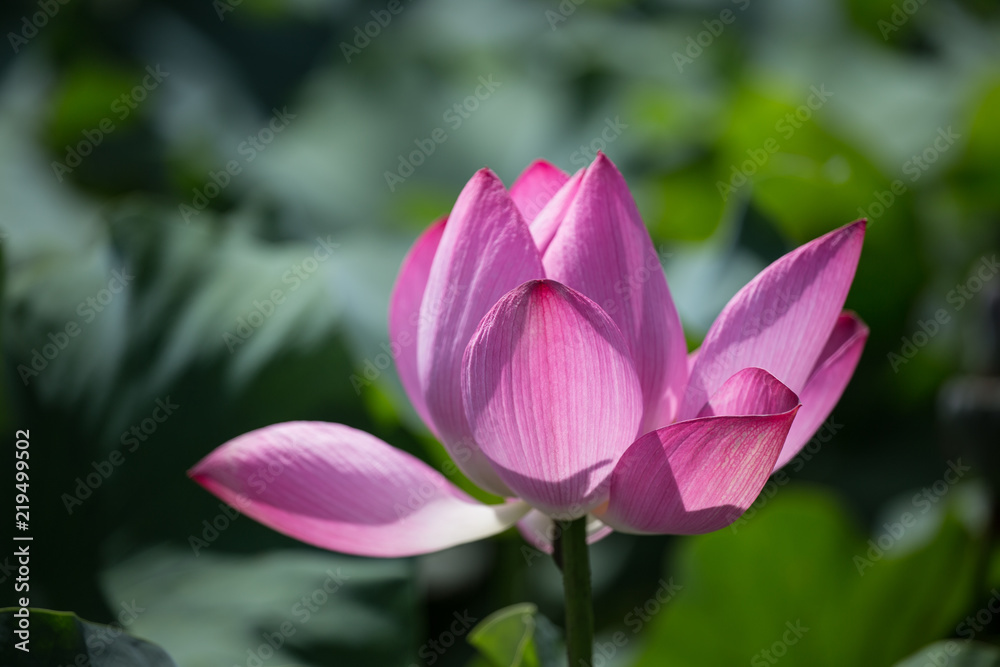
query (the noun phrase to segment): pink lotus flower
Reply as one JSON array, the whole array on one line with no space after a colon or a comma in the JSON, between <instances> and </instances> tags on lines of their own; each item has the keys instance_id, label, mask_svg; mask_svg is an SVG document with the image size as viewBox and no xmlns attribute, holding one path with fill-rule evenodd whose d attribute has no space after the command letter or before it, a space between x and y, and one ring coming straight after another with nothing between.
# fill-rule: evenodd
<instances>
[{"instance_id":1,"label":"pink lotus flower","mask_svg":"<svg viewBox=\"0 0 1000 667\"><path fill-rule=\"evenodd\" d=\"M267 526L310 544L352 554L391 557L427 553L496 534L517 523L528 539L546 549L545 528L553 520L589 516L592 541L609 532L695 534L718 530L735 520L752 504L771 473L794 457L832 410L853 373L869 331L857 317L842 310L861 251L866 222L859 221L814 240L777 260L736 294L712 326L699 350L688 357L683 332L654 248L621 174L602 154L589 167L570 177L546 162L536 162L507 190L492 172L484 168L467 183L448 218L435 223L417 240L402 266L391 300L389 327L402 383L417 411L466 474L481 487L509 500L490 506L470 498L428 465L368 434L340 424L303 422L277 424L236 437L207 456L189 474L205 488Z\"/></svg>"}]
</instances>

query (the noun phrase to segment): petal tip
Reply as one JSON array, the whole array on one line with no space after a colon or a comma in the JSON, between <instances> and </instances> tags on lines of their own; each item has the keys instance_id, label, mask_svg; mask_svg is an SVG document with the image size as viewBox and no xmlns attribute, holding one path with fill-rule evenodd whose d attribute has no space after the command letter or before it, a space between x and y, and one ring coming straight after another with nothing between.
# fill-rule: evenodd
<instances>
[{"instance_id":1,"label":"petal tip","mask_svg":"<svg viewBox=\"0 0 1000 667\"><path fill-rule=\"evenodd\" d=\"M611 169L618 173L617 167L613 162L603 151L598 151L593 162L591 164L591 168L602 169Z\"/></svg>"},{"instance_id":2,"label":"petal tip","mask_svg":"<svg viewBox=\"0 0 1000 667\"><path fill-rule=\"evenodd\" d=\"M499 183L502 188L503 186L502 181L492 169L488 167L481 167L468 182L469 185L476 184L482 186L487 186Z\"/></svg>"},{"instance_id":3,"label":"petal tip","mask_svg":"<svg viewBox=\"0 0 1000 667\"><path fill-rule=\"evenodd\" d=\"M524 171L529 172L535 170L539 170L557 172L563 175L563 172L551 162L543 158L537 158L532 161Z\"/></svg>"}]
</instances>

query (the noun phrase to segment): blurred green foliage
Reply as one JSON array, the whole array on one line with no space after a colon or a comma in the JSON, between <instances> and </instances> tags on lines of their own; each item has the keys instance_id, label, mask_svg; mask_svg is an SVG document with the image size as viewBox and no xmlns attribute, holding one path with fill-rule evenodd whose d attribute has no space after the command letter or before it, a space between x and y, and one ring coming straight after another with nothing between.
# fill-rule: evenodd
<instances>
[{"instance_id":1,"label":"blurred green foliage","mask_svg":"<svg viewBox=\"0 0 1000 667\"><path fill-rule=\"evenodd\" d=\"M7 2L0 11L9 48L0 50L0 246L3 258L4 428L31 430L32 604L110 623L127 602L147 609L128 630L158 643L185 666L292 662L303 665L465 665L475 654L463 636L446 637L456 612L482 620L498 608L525 602L559 622L560 577L548 558L526 558L517 534L413 560L372 561L319 552L236 516L186 478L185 471L215 446L247 430L287 419L321 419L362 428L441 467L446 459L410 409L393 370L375 365L387 341L385 312L399 261L420 229L446 213L466 180L485 163L508 182L539 156L573 172L602 149L622 168L657 245L692 348L731 295L766 264L806 240L867 214L870 222L862 260L848 303L872 328L865 356L834 417L843 426L741 530L694 538L613 536L593 546L597 622L606 664L727 665L751 661L800 617L810 629L781 664L893 664L936 639L954 638L1000 584L995 497L1000 279L971 280L1000 246L1000 11L986 0L945 1L517 2L403 1L398 12L344 0ZM907 532L907 543L860 577L851 559L913 504L910 499L960 458L973 466L937 517ZM339 569L350 576L304 623L294 609ZM667 580L684 587L647 621L642 606ZM296 630L264 659L259 648L285 624ZM0 603L15 602L9 561L2 561ZM448 136L427 155L411 156L437 127ZM994 643L1000 624L992 614L974 639ZM501 85L471 108L480 76ZM922 325L943 308L949 319L930 336ZM178 406L164 422L153 419L159 400ZM115 271L128 285L113 293Z\"/></svg>"},{"instance_id":2,"label":"blurred green foliage","mask_svg":"<svg viewBox=\"0 0 1000 667\"><path fill-rule=\"evenodd\" d=\"M0 610L0 641L7 647L23 642L22 651L13 650L11 654L5 653L5 658L13 658L8 667L47 667L58 664L63 665L86 664L95 667L110 667L126 664L136 667L177 667L176 663L157 646L126 634L120 626L105 626L87 622L71 613L34 609L29 611L33 636L15 636L20 619L25 618L25 610L11 608Z\"/></svg>"}]
</instances>

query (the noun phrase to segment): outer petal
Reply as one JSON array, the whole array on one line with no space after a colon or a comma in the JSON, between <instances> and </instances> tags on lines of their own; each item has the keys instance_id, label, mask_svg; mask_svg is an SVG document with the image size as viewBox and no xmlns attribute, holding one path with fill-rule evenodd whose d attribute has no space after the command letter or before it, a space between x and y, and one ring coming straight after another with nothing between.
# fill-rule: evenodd
<instances>
[{"instance_id":1,"label":"outer petal","mask_svg":"<svg viewBox=\"0 0 1000 667\"><path fill-rule=\"evenodd\" d=\"M211 453L190 471L190 476L214 494L256 520L286 535L323 548L365 556L396 557L432 552L499 533L515 523L530 509L523 503L488 506L471 499L426 464L368 434L343 425L318 422L289 422L266 427L237 437Z\"/></svg>"},{"instance_id":2,"label":"outer petal","mask_svg":"<svg viewBox=\"0 0 1000 667\"><path fill-rule=\"evenodd\" d=\"M791 429L775 467L780 468L793 459L823 423L839 400L855 370L868 337L869 329L852 313L844 313L838 320L814 370L800 395L802 407Z\"/></svg>"},{"instance_id":3,"label":"outer petal","mask_svg":"<svg viewBox=\"0 0 1000 667\"><path fill-rule=\"evenodd\" d=\"M736 294L713 324L699 350L679 417L683 419L697 414L707 399L731 376L742 368L757 367L767 370L794 391L802 392L837 321L853 278L860 254L865 228L863 220L829 233L800 247L774 262Z\"/></svg>"},{"instance_id":4,"label":"outer petal","mask_svg":"<svg viewBox=\"0 0 1000 667\"><path fill-rule=\"evenodd\" d=\"M597 516L618 531L643 533L696 534L714 531L735 521L754 501L767 481L797 411L797 396L761 369L746 369L732 377L710 401L717 412L731 414L743 412L743 416L711 416L673 424L642 436L625 452L612 474L609 505Z\"/></svg>"},{"instance_id":5,"label":"outer petal","mask_svg":"<svg viewBox=\"0 0 1000 667\"><path fill-rule=\"evenodd\" d=\"M404 259L391 296L388 322L391 345L397 349L396 362L402 384L417 412L433 432L434 428L420 385L417 370L417 340L420 309L433 260L441 239L447 218L443 218L431 225L416 241Z\"/></svg>"},{"instance_id":6,"label":"outer petal","mask_svg":"<svg viewBox=\"0 0 1000 667\"><path fill-rule=\"evenodd\" d=\"M688 353L687 360L687 364L689 373L693 368L701 348L698 348Z\"/></svg>"},{"instance_id":7,"label":"outer petal","mask_svg":"<svg viewBox=\"0 0 1000 667\"><path fill-rule=\"evenodd\" d=\"M484 488L502 495L509 495L509 491L499 480L471 437L461 398L461 362L464 351L480 321L502 295L525 281L544 277L541 261L526 225L499 179L489 170L483 169L472 178L460 195L450 215L431 267L418 321L417 367L429 414L444 444L463 471Z\"/></svg>"},{"instance_id":8,"label":"outer petal","mask_svg":"<svg viewBox=\"0 0 1000 667\"><path fill-rule=\"evenodd\" d=\"M553 519L539 511L533 509L517 523L517 527L524 539L540 551L550 555L554 552L553 541L559 529ZM592 515L587 520L587 543L592 544L611 534L614 530Z\"/></svg>"},{"instance_id":9,"label":"outer petal","mask_svg":"<svg viewBox=\"0 0 1000 667\"><path fill-rule=\"evenodd\" d=\"M675 414L687 376L686 347L682 329L656 252L625 182L620 173L606 156L601 153L586 171L551 242L543 252L543 261L547 278L559 281L591 298L611 316L622 332L632 354L643 391L645 408L643 431L670 423ZM561 191L549 205L555 204L562 195ZM573 185L571 180L564 188L568 193Z\"/></svg>"},{"instance_id":10,"label":"outer petal","mask_svg":"<svg viewBox=\"0 0 1000 667\"><path fill-rule=\"evenodd\" d=\"M530 224L570 177L551 163L543 160L537 160L528 167L518 178L510 188L510 196L520 211L525 220Z\"/></svg>"},{"instance_id":11,"label":"outer petal","mask_svg":"<svg viewBox=\"0 0 1000 667\"><path fill-rule=\"evenodd\" d=\"M641 392L625 341L610 317L587 298L554 281L531 281L509 292L486 317L467 348L462 384L467 413L476 441L506 484L534 507L559 518L580 517L607 497L606 479L617 459L638 433L642 404Z\"/></svg>"}]
</instances>

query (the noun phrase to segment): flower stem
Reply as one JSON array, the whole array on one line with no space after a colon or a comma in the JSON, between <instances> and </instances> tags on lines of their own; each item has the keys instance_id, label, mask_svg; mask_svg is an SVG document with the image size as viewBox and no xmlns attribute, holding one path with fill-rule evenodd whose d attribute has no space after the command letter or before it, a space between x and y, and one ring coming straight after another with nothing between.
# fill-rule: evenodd
<instances>
[{"instance_id":1,"label":"flower stem","mask_svg":"<svg viewBox=\"0 0 1000 667\"><path fill-rule=\"evenodd\" d=\"M556 560L563 572L565 603L565 619L566 642L569 667L591 667L594 627L588 547L586 541L586 516L560 525L562 529L555 538L554 549Z\"/></svg>"}]
</instances>

